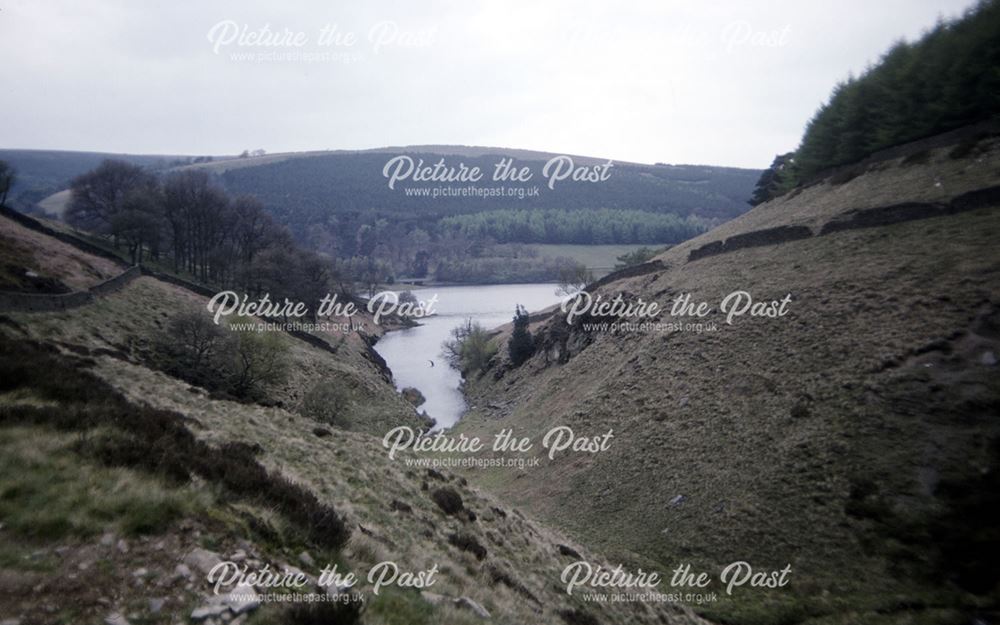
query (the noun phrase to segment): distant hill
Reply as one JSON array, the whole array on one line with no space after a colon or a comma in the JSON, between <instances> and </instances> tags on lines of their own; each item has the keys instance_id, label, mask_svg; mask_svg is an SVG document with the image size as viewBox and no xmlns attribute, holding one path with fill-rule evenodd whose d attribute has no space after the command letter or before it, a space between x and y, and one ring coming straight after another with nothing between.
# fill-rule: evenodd
<instances>
[{"instance_id":1,"label":"distant hill","mask_svg":"<svg viewBox=\"0 0 1000 625\"><path fill-rule=\"evenodd\" d=\"M8 203L13 207L24 211L29 210L49 196L67 188L74 177L95 168L105 159L115 159L127 161L157 171L165 170L180 161L185 161L192 157L169 155L140 155L94 152L85 152L50 150L0 149L0 159L9 163L16 169L17 178Z\"/></svg>"},{"instance_id":2,"label":"distant hill","mask_svg":"<svg viewBox=\"0 0 1000 625\"><path fill-rule=\"evenodd\" d=\"M541 174L545 163L558 154L526 150L469 146L426 145L370 149L272 154L245 158L215 157L200 163L190 156L162 155L127 155L91 152L0 150L0 159L10 162L19 172L11 204L21 210L60 214L69 195L56 194L67 187L72 178L97 166L105 158L121 159L161 172L192 168L206 169L233 194L252 194L303 243L324 251L352 255L358 229L385 219L394 228L393 240L418 227L436 236L443 226L462 231L471 238L487 237L512 242L592 244L675 243L743 213L760 170L694 165L643 164L615 161L608 179L597 183L563 180L550 190ZM478 187L522 187L527 197L437 197L412 195L415 188L460 187L468 183L402 182L390 190L382 171L388 159L402 153L429 166L444 158L447 166L479 167L485 174ZM533 180L522 183L492 182L492 171L501 157L513 158L515 167L531 167ZM608 160L571 154L574 165L595 166ZM493 220L459 216L507 211ZM537 187L537 197L527 193Z\"/></svg>"},{"instance_id":3,"label":"distant hill","mask_svg":"<svg viewBox=\"0 0 1000 625\"><path fill-rule=\"evenodd\" d=\"M599 183L564 181L549 191L539 173L545 162L556 154L487 148L474 149L457 146L420 146L356 152L312 153L304 156L269 159L265 157L256 166L251 158L245 166L237 167L230 161L200 166L219 171L225 186L234 192L254 194L268 205L287 215L298 212L351 213L376 208L405 217L418 209L422 214L441 216L501 208L626 208L653 212L727 219L746 211L745 202L759 174L758 170L686 165L673 166L615 163L609 180ZM447 165L479 166L489 176L499 158L505 155L514 158L516 166L530 166L535 173L533 180L518 186L540 186L541 195L535 198L437 198L408 196L399 189L390 190L382 173L388 154L406 154L429 165L444 157ZM574 163L590 165L606 161L588 157L573 157ZM436 187L442 183L408 183L406 187ZM492 181L482 180L480 186L492 185Z\"/></svg>"},{"instance_id":4,"label":"distant hill","mask_svg":"<svg viewBox=\"0 0 1000 625\"><path fill-rule=\"evenodd\" d=\"M383 219L401 229L421 228L435 234L442 218L501 210L554 211L545 218L551 224L568 220L563 212L602 209L627 212L584 218L587 224L579 225L580 218L569 218L593 235L554 238L550 235L512 238L491 230L496 224L453 222L450 226L467 228L471 236L487 234L499 240L557 243L652 243L652 239L620 232L609 238L608 218L631 223L659 223L659 243L691 237L690 229L665 225L655 215L692 219L694 233L743 213L748 208L746 202L760 173L756 170L692 165L651 165L615 162L608 180L599 183L563 181L550 190L541 174L544 163L556 154L519 150L457 146L413 146L352 152L343 151L269 156L196 165L213 171L231 193L255 195L301 241L314 239L317 228L351 238L361 225ZM476 187L519 187L525 189L526 197L438 197L413 195L414 188L463 187L468 183L402 182L390 190L382 170L391 156L405 154L429 166L444 158L447 166L479 167L485 175ZM515 167L529 167L535 173L531 181L523 183L494 183L490 178L500 157L513 157ZM574 164L591 166L607 161L591 157L572 156ZM340 250L351 248L349 239L338 244ZM531 187L539 190L536 196L526 194Z\"/></svg>"}]
</instances>

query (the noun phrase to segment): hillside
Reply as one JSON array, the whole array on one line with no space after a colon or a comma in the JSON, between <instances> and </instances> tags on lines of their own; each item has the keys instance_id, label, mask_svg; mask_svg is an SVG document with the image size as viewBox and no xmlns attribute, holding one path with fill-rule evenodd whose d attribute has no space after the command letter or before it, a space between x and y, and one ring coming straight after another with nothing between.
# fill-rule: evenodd
<instances>
[{"instance_id":1,"label":"hillside","mask_svg":"<svg viewBox=\"0 0 1000 625\"><path fill-rule=\"evenodd\" d=\"M765 592L755 589L697 609L707 618L740 623L932 623L993 622L999 613L995 529L1000 523L995 500L1000 472L1000 388L996 369L1000 346L1000 192L1000 140L995 136L969 144L922 150L862 166L767 202L706 234L668 250L646 266L592 285L592 294L658 303L667 308L654 321L699 323L691 327L643 331L583 325L627 319L584 317L569 326L560 312L531 325L540 349L526 364L513 368L504 349L492 368L467 387L474 408L457 426L462 433L486 435L511 427L517 436L537 435L559 424L587 432L615 432L610 450L587 457L558 457L518 476L501 471L469 473L473 482L632 565L668 568L687 561L716 569L738 559L769 570L791 564L793 582L786 588ZM728 293L742 290L767 303L791 296L786 315L776 318L740 316L728 326L718 304ZM684 292L714 309L702 319L671 317L670 302Z\"/></svg>"},{"instance_id":2,"label":"hillside","mask_svg":"<svg viewBox=\"0 0 1000 625\"><path fill-rule=\"evenodd\" d=\"M572 211L605 208L723 220L742 213L759 171L701 166L658 166L616 163L609 180L597 184L567 180L550 190L540 176L543 164L554 155L529 153L517 156L516 165L530 167L536 172L534 181L509 186L539 189L538 197L511 198L499 197L419 197L405 193L404 188L434 188L441 183L407 183L391 190L381 172L389 155L402 153L432 165L444 156L448 165L477 166L489 176L499 158L509 153L498 150L485 150L481 153L462 151L458 156L446 148L425 152L418 148L400 148L398 152L384 150L349 153L323 153L233 168L221 163L201 166L211 169L222 169L221 180L230 192L254 194L302 240L315 229L335 224L351 233L361 223L382 217L392 222L428 228L428 224L446 216L504 209L563 209ZM583 243L588 241L551 241L540 242ZM499 186L485 181L478 186ZM583 159L580 163L591 163L595 159ZM649 241L605 241L627 243Z\"/></svg>"},{"instance_id":3,"label":"hillside","mask_svg":"<svg viewBox=\"0 0 1000 625\"><path fill-rule=\"evenodd\" d=\"M335 352L280 332L275 340L285 347L290 375L261 402L237 401L165 374L150 357L157 336L167 336L173 315L205 306L205 297L182 286L145 275L108 287L122 268L0 216L0 235L7 274L14 279L32 273L35 287L10 281L3 288L39 294L41 284L93 290L93 301L50 312L0 311L0 590L0 619L14 619L21 625L96 622L166 623L187 622L279 623L464 624L480 622L484 609L493 623L702 623L680 606L638 604L586 606L563 593L557 579L569 552L601 562L600 556L448 473L408 467L400 458L389 460L379 436L392 426L423 423L385 377L362 336L320 336ZM312 605L277 601L242 607L213 598L205 574L221 559L304 572L314 580L327 562L360 575L365 608L333 602ZM375 595L363 574L377 563L390 560L406 571L439 569L436 585L423 590L392 586ZM299 409L304 390L317 383L348 391L341 418L332 424L304 416ZM441 504L441 491L458 498L458 506Z\"/></svg>"},{"instance_id":4,"label":"hillside","mask_svg":"<svg viewBox=\"0 0 1000 625\"><path fill-rule=\"evenodd\" d=\"M419 227L434 233L438 218L502 209L575 211L583 209L607 209L627 212L646 227L664 216L690 219L695 232L745 211L747 199L760 171L709 166L615 163L610 179L600 184L563 180L555 190L548 189L540 173L545 162L557 154L512 149L453 146L407 146L350 151L343 150L263 155L250 158L197 159L208 161L190 165L192 157L127 155L29 150L0 150L0 160L8 161L19 173L10 204L24 211L38 205L46 213L60 215L69 197L60 193L74 177L94 168L105 158L123 160L160 173L173 169L201 169L212 173L231 193L256 196L279 221L289 227L297 239L317 249L351 255L357 228L384 218L406 231ZM536 172L534 181L509 186L539 189L538 197L511 198L421 197L405 193L401 187L390 191L381 172L387 158L403 153L431 164L444 157L449 165L479 166L490 177L499 158L514 158L517 167L532 167ZM569 235L542 234L540 238L511 237L515 242L567 243L670 243L690 236L688 229L673 231L666 225L646 236L629 232L603 233L603 226L587 224L596 231ZM606 162L592 157L572 156L576 165L594 166ZM428 183L409 183L401 186L417 188L440 186Z\"/></svg>"},{"instance_id":5,"label":"hillside","mask_svg":"<svg viewBox=\"0 0 1000 625\"><path fill-rule=\"evenodd\" d=\"M142 155L54 150L34 150L0 149L0 160L8 162L17 170L17 177L7 204L22 211L29 211L50 196L66 189L73 178L94 168L106 159L118 159L157 171L163 171L180 161L190 160L190 157L167 155ZM61 202L46 211L58 213L61 209Z\"/></svg>"}]
</instances>

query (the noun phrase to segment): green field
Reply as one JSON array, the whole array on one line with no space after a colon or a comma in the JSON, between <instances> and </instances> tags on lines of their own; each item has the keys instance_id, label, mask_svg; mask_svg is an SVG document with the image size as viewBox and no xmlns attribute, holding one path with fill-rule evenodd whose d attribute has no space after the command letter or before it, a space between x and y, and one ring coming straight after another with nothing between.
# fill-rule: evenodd
<instances>
[{"instance_id":1,"label":"green field","mask_svg":"<svg viewBox=\"0 0 1000 625\"><path fill-rule=\"evenodd\" d=\"M531 247L537 250L541 256L557 257L561 256L571 258L583 264L594 273L594 276L598 278L612 271L617 262L617 257L624 254L643 247L650 247L656 249L661 249L670 246L666 244L655 244L651 245L639 244L582 245L570 244L532 244Z\"/></svg>"}]
</instances>

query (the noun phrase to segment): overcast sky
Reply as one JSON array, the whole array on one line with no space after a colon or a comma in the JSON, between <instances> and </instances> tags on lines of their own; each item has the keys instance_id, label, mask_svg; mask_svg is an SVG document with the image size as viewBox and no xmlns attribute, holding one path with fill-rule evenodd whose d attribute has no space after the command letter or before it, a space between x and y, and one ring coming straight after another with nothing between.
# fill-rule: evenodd
<instances>
[{"instance_id":1,"label":"overcast sky","mask_svg":"<svg viewBox=\"0 0 1000 625\"><path fill-rule=\"evenodd\" d=\"M588 2L566 1L308 2L165 2L0 0L0 86L0 147L181 154L229 154L259 147L270 152L434 143L500 146L636 161L766 167L776 153L795 148L809 118L837 81L864 69L898 37L914 38L941 16L953 16L972 4L971 0L821 0ZM258 35L265 27L280 40L268 40Z\"/></svg>"}]
</instances>

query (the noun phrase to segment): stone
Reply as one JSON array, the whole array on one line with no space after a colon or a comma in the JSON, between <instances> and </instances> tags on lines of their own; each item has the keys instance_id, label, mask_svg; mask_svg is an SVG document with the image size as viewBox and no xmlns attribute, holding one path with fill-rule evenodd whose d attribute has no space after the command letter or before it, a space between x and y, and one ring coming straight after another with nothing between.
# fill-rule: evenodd
<instances>
[{"instance_id":1,"label":"stone","mask_svg":"<svg viewBox=\"0 0 1000 625\"><path fill-rule=\"evenodd\" d=\"M146 577L149 573L148 569L143 567L137 569L132 573L133 577L138 578L142 578Z\"/></svg>"},{"instance_id":2,"label":"stone","mask_svg":"<svg viewBox=\"0 0 1000 625\"><path fill-rule=\"evenodd\" d=\"M117 547L118 551L124 554L128 554L129 548L128 543L124 539L120 539L117 543Z\"/></svg>"},{"instance_id":3,"label":"stone","mask_svg":"<svg viewBox=\"0 0 1000 625\"><path fill-rule=\"evenodd\" d=\"M158 614L162 609L165 604L166 599L161 597L162 598L150 598L148 604L149 609L150 613L154 614Z\"/></svg>"},{"instance_id":4,"label":"stone","mask_svg":"<svg viewBox=\"0 0 1000 625\"><path fill-rule=\"evenodd\" d=\"M420 591L421 598L429 604L435 606L441 606L450 604L457 608L470 611L478 617L483 619L487 619L491 618L491 614L481 605L467 596L463 596L456 598L449 597L445 595L427 591Z\"/></svg>"},{"instance_id":5,"label":"stone","mask_svg":"<svg viewBox=\"0 0 1000 625\"><path fill-rule=\"evenodd\" d=\"M185 564L181 563L176 566L174 572L174 580L183 579L187 579L191 578L192 574L190 568Z\"/></svg>"},{"instance_id":6,"label":"stone","mask_svg":"<svg viewBox=\"0 0 1000 625\"><path fill-rule=\"evenodd\" d=\"M196 621L201 621L219 616L229 611L229 606L224 604L209 604L197 608L192 611L190 618Z\"/></svg>"},{"instance_id":7,"label":"stone","mask_svg":"<svg viewBox=\"0 0 1000 625\"><path fill-rule=\"evenodd\" d=\"M980 359L980 363L985 366L995 366L998 362L995 354L991 351L987 351L982 354Z\"/></svg>"},{"instance_id":8,"label":"stone","mask_svg":"<svg viewBox=\"0 0 1000 625\"><path fill-rule=\"evenodd\" d=\"M222 562L221 557L217 553L201 548L195 548L185 556L184 563L193 569L198 570L206 574L208 574L214 567Z\"/></svg>"},{"instance_id":9,"label":"stone","mask_svg":"<svg viewBox=\"0 0 1000 625\"><path fill-rule=\"evenodd\" d=\"M100 544L103 546L110 547L115 543L115 537L113 533L108 532L103 534L100 540Z\"/></svg>"},{"instance_id":10,"label":"stone","mask_svg":"<svg viewBox=\"0 0 1000 625\"><path fill-rule=\"evenodd\" d=\"M420 595L428 604L435 606L441 606L451 601L448 597L437 593L426 591L421 591Z\"/></svg>"},{"instance_id":11,"label":"stone","mask_svg":"<svg viewBox=\"0 0 1000 625\"><path fill-rule=\"evenodd\" d=\"M224 597L223 602L235 614L243 614L257 609L261 603L261 599L253 586L244 582L237 585L229 594Z\"/></svg>"},{"instance_id":12,"label":"stone","mask_svg":"<svg viewBox=\"0 0 1000 625\"><path fill-rule=\"evenodd\" d=\"M417 389L413 387L407 387L402 390L401 393L404 399L415 407L418 407L426 402L425 396Z\"/></svg>"},{"instance_id":13,"label":"stone","mask_svg":"<svg viewBox=\"0 0 1000 625\"><path fill-rule=\"evenodd\" d=\"M311 555L306 551L302 551L298 557L300 562L306 566L311 567L315 567L315 562Z\"/></svg>"},{"instance_id":14,"label":"stone","mask_svg":"<svg viewBox=\"0 0 1000 625\"><path fill-rule=\"evenodd\" d=\"M129 625L129 621L120 613L115 612L107 616L104 620L105 625Z\"/></svg>"},{"instance_id":15,"label":"stone","mask_svg":"<svg viewBox=\"0 0 1000 625\"><path fill-rule=\"evenodd\" d=\"M491 615L484 607L468 597L463 596L454 600L454 605L459 608L466 609L471 611L480 618L485 619L491 618Z\"/></svg>"}]
</instances>

